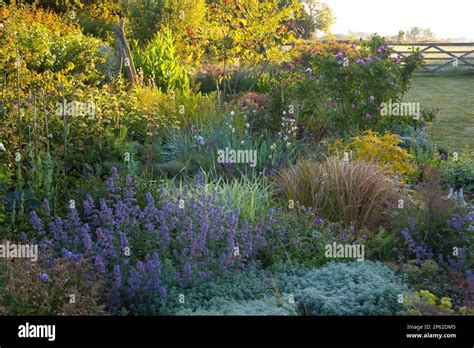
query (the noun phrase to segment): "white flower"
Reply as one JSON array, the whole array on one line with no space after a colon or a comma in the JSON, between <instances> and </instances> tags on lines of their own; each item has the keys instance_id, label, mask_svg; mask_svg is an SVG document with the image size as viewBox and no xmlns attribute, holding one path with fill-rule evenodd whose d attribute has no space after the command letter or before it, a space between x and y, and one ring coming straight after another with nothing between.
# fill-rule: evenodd
<instances>
[{"instance_id":1,"label":"white flower","mask_svg":"<svg viewBox=\"0 0 474 348\"><path fill-rule=\"evenodd\" d=\"M241 145L244 145L245 141L243 141L245 140L241 141Z\"/></svg>"},{"instance_id":2,"label":"white flower","mask_svg":"<svg viewBox=\"0 0 474 348\"><path fill-rule=\"evenodd\" d=\"M248 123L246 123L245 126L246 129L249 129L250 128L250 124Z\"/></svg>"},{"instance_id":3,"label":"white flower","mask_svg":"<svg viewBox=\"0 0 474 348\"><path fill-rule=\"evenodd\" d=\"M286 115L286 111L283 111L283 115Z\"/></svg>"},{"instance_id":4,"label":"white flower","mask_svg":"<svg viewBox=\"0 0 474 348\"><path fill-rule=\"evenodd\" d=\"M276 150L276 145L277 144L273 143L270 148L272 151Z\"/></svg>"},{"instance_id":5,"label":"white flower","mask_svg":"<svg viewBox=\"0 0 474 348\"><path fill-rule=\"evenodd\" d=\"M232 133L235 133L235 128L232 128Z\"/></svg>"},{"instance_id":6,"label":"white flower","mask_svg":"<svg viewBox=\"0 0 474 348\"><path fill-rule=\"evenodd\" d=\"M234 116L235 114L234 110L233 112L232 110L230 113L231 116Z\"/></svg>"},{"instance_id":7,"label":"white flower","mask_svg":"<svg viewBox=\"0 0 474 348\"><path fill-rule=\"evenodd\" d=\"M6 150L6 149L3 143L0 143L0 151L1 151L5 152Z\"/></svg>"},{"instance_id":8,"label":"white flower","mask_svg":"<svg viewBox=\"0 0 474 348\"><path fill-rule=\"evenodd\" d=\"M254 109L253 112L254 114L258 112Z\"/></svg>"},{"instance_id":9,"label":"white flower","mask_svg":"<svg viewBox=\"0 0 474 348\"><path fill-rule=\"evenodd\" d=\"M291 146L291 142L287 142L287 144L286 144L288 148Z\"/></svg>"}]
</instances>

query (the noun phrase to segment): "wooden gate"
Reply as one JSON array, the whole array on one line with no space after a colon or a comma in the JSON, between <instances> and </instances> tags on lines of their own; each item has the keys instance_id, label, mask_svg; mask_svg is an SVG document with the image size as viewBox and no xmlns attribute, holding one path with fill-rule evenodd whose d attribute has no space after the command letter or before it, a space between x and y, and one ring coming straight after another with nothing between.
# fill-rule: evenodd
<instances>
[{"instance_id":1,"label":"wooden gate","mask_svg":"<svg viewBox=\"0 0 474 348\"><path fill-rule=\"evenodd\" d=\"M415 50L419 49L424 55L424 62L419 72L428 73L434 73L460 71L464 71L474 69L474 43L423 43L419 42L415 43L405 42L389 42L389 46L393 47L395 56L405 57L410 54Z\"/></svg>"}]
</instances>

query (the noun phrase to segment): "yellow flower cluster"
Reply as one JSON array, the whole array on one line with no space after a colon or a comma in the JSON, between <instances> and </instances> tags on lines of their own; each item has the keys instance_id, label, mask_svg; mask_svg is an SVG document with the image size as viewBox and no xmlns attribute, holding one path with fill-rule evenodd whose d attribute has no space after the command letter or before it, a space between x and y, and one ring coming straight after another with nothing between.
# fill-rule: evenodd
<instances>
[{"instance_id":1,"label":"yellow flower cluster","mask_svg":"<svg viewBox=\"0 0 474 348\"><path fill-rule=\"evenodd\" d=\"M399 146L401 141L398 135L388 132L383 135L370 130L365 132L362 136L355 137L346 147L346 151L351 151L353 158L364 161L371 162L377 162L384 170L386 174L394 176L402 177L411 175L415 171L415 167L413 163L413 157L404 149Z\"/></svg>"}]
</instances>

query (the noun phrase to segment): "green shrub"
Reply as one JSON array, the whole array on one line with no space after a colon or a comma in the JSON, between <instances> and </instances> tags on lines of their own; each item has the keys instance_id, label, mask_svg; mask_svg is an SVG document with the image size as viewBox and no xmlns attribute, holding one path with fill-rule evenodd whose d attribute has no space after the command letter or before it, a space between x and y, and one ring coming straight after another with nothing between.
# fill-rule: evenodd
<instances>
[{"instance_id":1,"label":"green shrub","mask_svg":"<svg viewBox=\"0 0 474 348\"><path fill-rule=\"evenodd\" d=\"M406 201L403 209L398 209L393 218L393 232L397 233L398 241L397 251L399 260L416 259L417 264L421 264L426 261L434 259L441 265L468 270L472 268L473 260L470 251L474 241L470 232L474 229L473 219L474 213L474 206L464 202L460 199L452 196L441 188L439 176L432 172L429 181L422 182L415 187L415 193L412 199ZM460 250L458 256L454 254L455 247Z\"/></svg>"},{"instance_id":2,"label":"green shrub","mask_svg":"<svg viewBox=\"0 0 474 348\"><path fill-rule=\"evenodd\" d=\"M308 315L393 315L398 314L406 308L398 302L399 295L408 293L406 286L396 277L394 273L381 264L367 261L368 262L337 263L333 262L321 268L296 268L290 265L275 266L276 275L282 290L287 293L293 294L300 313Z\"/></svg>"},{"instance_id":3,"label":"green shrub","mask_svg":"<svg viewBox=\"0 0 474 348\"><path fill-rule=\"evenodd\" d=\"M308 266L319 266L326 263L328 260L325 256L325 246L330 244L339 239L344 228L339 225L329 223L315 216L314 212L296 207L292 211L276 210L272 210L269 215L270 229L266 234L267 246L260 254L259 257L265 265L269 265L288 262Z\"/></svg>"},{"instance_id":4,"label":"green shrub","mask_svg":"<svg viewBox=\"0 0 474 348\"><path fill-rule=\"evenodd\" d=\"M17 69L15 62L17 50L19 61L19 69L21 76L22 88L43 86L53 81L62 80L66 77L74 76L76 84L86 83L92 86L103 81L104 74L96 68L105 62L108 56L101 48L105 43L95 38L83 34L80 27L70 23L65 23L59 16L47 11L39 9L34 10L28 6L12 6L7 7L3 29L4 33L0 38L0 53L2 57L0 61L0 71L14 75ZM16 89L12 89L10 93L16 93Z\"/></svg>"},{"instance_id":5,"label":"green shrub","mask_svg":"<svg viewBox=\"0 0 474 348\"><path fill-rule=\"evenodd\" d=\"M433 141L428 133L420 129L420 130L407 126L397 126L393 128L392 132L398 134L403 142L399 145L408 151L414 152L415 156L417 159L421 156L425 156L431 158L437 154L437 149L436 145Z\"/></svg>"},{"instance_id":6,"label":"green shrub","mask_svg":"<svg viewBox=\"0 0 474 348\"><path fill-rule=\"evenodd\" d=\"M188 73L182 65L176 50L175 39L171 30L168 29L163 32L157 32L153 39L147 43L143 49L139 47L138 42L135 42L132 52L133 58L137 69L141 69L144 75L145 84L149 78L153 85L158 87L164 92L177 90L182 91L188 90L190 85L189 80Z\"/></svg>"},{"instance_id":7,"label":"green shrub","mask_svg":"<svg viewBox=\"0 0 474 348\"><path fill-rule=\"evenodd\" d=\"M458 160L455 160L453 156L450 156L444 166L441 164L442 182L445 187L449 187L455 190L463 189L466 192L470 191L474 191L474 152L464 152L458 155Z\"/></svg>"}]
</instances>

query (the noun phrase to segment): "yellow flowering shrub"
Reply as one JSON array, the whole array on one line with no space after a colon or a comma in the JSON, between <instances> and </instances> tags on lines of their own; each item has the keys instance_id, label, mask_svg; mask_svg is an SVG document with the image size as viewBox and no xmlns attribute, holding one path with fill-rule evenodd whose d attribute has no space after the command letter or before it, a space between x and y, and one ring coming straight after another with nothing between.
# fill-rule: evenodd
<instances>
[{"instance_id":1,"label":"yellow flowering shrub","mask_svg":"<svg viewBox=\"0 0 474 348\"><path fill-rule=\"evenodd\" d=\"M413 157L404 149L399 146L402 141L398 135L388 132L383 135L370 130L365 132L362 136L354 137L350 143L345 147L345 151L350 151L352 158L369 162L377 162L380 166L384 168L384 172L389 175L406 176L412 175L416 169L413 162Z\"/></svg>"},{"instance_id":2,"label":"yellow flowering shrub","mask_svg":"<svg viewBox=\"0 0 474 348\"><path fill-rule=\"evenodd\" d=\"M422 290L418 291L415 291L413 294L414 301L422 303L425 303L429 305L436 305L437 303L437 299L436 295L435 295L430 292L426 290Z\"/></svg>"},{"instance_id":3,"label":"yellow flowering shrub","mask_svg":"<svg viewBox=\"0 0 474 348\"><path fill-rule=\"evenodd\" d=\"M438 302L438 297L429 291L425 290L414 291L411 297L404 296L404 304L408 306L410 309L408 313L410 315L440 315L438 314L446 315L457 314L454 310L453 305L451 298L445 297L441 298ZM466 307L460 307L459 310L459 314L465 314L469 312Z\"/></svg>"}]
</instances>

